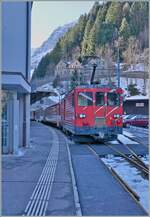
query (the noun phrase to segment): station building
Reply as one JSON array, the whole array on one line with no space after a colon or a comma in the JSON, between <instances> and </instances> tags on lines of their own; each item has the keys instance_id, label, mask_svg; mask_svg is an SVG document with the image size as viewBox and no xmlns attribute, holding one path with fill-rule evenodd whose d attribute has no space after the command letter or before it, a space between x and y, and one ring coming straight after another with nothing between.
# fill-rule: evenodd
<instances>
[{"instance_id":1,"label":"station building","mask_svg":"<svg viewBox=\"0 0 150 217\"><path fill-rule=\"evenodd\" d=\"M124 112L124 114L134 114L139 115L137 114L144 115L149 115L149 100L148 96L137 95L135 96L127 97L124 102L123 106Z\"/></svg>"},{"instance_id":2,"label":"station building","mask_svg":"<svg viewBox=\"0 0 150 217\"><path fill-rule=\"evenodd\" d=\"M2 5L2 75L1 77L2 81L1 100L2 104L1 121L1 133L2 153L17 153L20 147L25 147L29 146L30 132L30 94L31 90L30 83L30 64L31 30L31 16L32 2L3 2Z\"/></svg>"}]
</instances>

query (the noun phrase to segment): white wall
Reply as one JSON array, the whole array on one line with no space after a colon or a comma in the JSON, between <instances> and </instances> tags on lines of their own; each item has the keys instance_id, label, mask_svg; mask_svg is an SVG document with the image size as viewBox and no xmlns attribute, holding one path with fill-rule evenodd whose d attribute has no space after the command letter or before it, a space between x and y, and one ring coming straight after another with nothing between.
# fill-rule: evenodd
<instances>
[{"instance_id":1,"label":"white wall","mask_svg":"<svg viewBox=\"0 0 150 217\"><path fill-rule=\"evenodd\" d=\"M2 71L16 72L20 72L24 74L25 77L26 71L26 20L26 7L27 3L25 2L3 2L2 5L2 30L3 28L2 35L2 58L3 56L2 63Z\"/></svg>"}]
</instances>

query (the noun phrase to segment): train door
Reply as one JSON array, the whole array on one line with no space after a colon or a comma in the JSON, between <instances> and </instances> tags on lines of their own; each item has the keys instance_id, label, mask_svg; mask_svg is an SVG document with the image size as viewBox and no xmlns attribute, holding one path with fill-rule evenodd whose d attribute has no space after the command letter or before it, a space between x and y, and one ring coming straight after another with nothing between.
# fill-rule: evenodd
<instances>
[{"instance_id":1,"label":"train door","mask_svg":"<svg viewBox=\"0 0 150 217\"><path fill-rule=\"evenodd\" d=\"M92 127L94 126L94 122L93 105L94 100L93 96L93 92L88 90L89 91L85 90L83 91L79 91L77 95L77 100L76 117L76 122L77 126L81 126L79 127L85 126Z\"/></svg>"},{"instance_id":2,"label":"train door","mask_svg":"<svg viewBox=\"0 0 150 217\"><path fill-rule=\"evenodd\" d=\"M95 99L94 114L95 127L101 127L106 126L106 121L105 117L106 111L106 93L101 91L96 91L95 94Z\"/></svg>"},{"instance_id":3,"label":"train door","mask_svg":"<svg viewBox=\"0 0 150 217\"><path fill-rule=\"evenodd\" d=\"M122 109L122 105L120 108L121 102L121 97L120 93L118 93L115 91L111 92L111 91L107 93L107 113L106 111L107 125L109 127L115 127L119 125L120 127L121 125Z\"/></svg>"}]
</instances>

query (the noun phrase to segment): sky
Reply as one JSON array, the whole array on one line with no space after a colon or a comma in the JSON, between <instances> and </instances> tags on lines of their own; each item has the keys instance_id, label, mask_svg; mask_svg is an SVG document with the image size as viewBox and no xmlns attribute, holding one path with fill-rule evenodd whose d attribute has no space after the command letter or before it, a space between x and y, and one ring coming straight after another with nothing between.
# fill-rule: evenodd
<instances>
[{"instance_id":1,"label":"sky","mask_svg":"<svg viewBox=\"0 0 150 217\"><path fill-rule=\"evenodd\" d=\"M32 48L36 48L40 46L58 26L61 26L67 23L69 23L76 20L80 17L81 14L88 13L94 3L94 1L79 1L75 0L77 1L43 1L33 2L32 12L31 33L31 46Z\"/></svg>"}]
</instances>

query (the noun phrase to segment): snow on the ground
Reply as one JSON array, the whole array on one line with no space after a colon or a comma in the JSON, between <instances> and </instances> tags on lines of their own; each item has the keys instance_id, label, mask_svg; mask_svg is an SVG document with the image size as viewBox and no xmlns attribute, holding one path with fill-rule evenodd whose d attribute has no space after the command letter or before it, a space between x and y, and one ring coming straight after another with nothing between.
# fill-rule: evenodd
<instances>
[{"instance_id":1,"label":"snow on the ground","mask_svg":"<svg viewBox=\"0 0 150 217\"><path fill-rule=\"evenodd\" d=\"M120 143L116 140L114 140L109 142L112 144L118 144Z\"/></svg>"},{"instance_id":2,"label":"snow on the ground","mask_svg":"<svg viewBox=\"0 0 150 217\"><path fill-rule=\"evenodd\" d=\"M145 71L144 67L144 63L136 63L138 64L131 65L129 69L127 70L130 71L139 71L144 72Z\"/></svg>"},{"instance_id":3,"label":"snow on the ground","mask_svg":"<svg viewBox=\"0 0 150 217\"><path fill-rule=\"evenodd\" d=\"M126 145L133 144L138 144L138 143L132 140L131 140L125 136L121 134L118 135L118 140L122 143Z\"/></svg>"},{"instance_id":4,"label":"snow on the ground","mask_svg":"<svg viewBox=\"0 0 150 217\"><path fill-rule=\"evenodd\" d=\"M59 102L59 96L49 96L48 98L57 103Z\"/></svg>"},{"instance_id":5,"label":"snow on the ground","mask_svg":"<svg viewBox=\"0 0 150 217\"><path fill-rule=\"evenodd\" d=\"M52 85L51 82L43 85L42 85L35 90L37 91L53 91L54 93L55 90Z\"/></svg>"},{"instance_id":6,"label":"snow on the ground","mask_svg":"<svg viewBox=\"0 0 150 217\"><path fill-rule=\"evenodd\" d=\"M140 202L143 207L148 211L148 197L149 181L143 178L140 173L139 170L134 167L133 167L126 161L123 158L119 157L109 156L109 158L101 158L105 164L112 167L123 179L125 181L126 181L131 188L132 189L138 194L140 198ZM146 156L145 157L146 159Z\"/></svg>"},{"instance_id":7,"label":"snow on the ground","mask_svg":"<svg viewBox=\"0 0 150 217\"><path fill-rule=\"evenodd\" d=\"M134 126L130 126L131 131L132 130L135 130L137 133L137 131L143 133L143 132L148 134L149 133L149 129L141 127Z\"/></svg>"},{"instance_id":8,"label":"snow on the ground","mask_svg":"<svg viewBox=\"0 0 150 217\"><path fill-rule=\"evenodd\" d=\"M59 103L61 99L63 99L65 95L61 95L57 96L49 96L48 98L57 103Z\"/></svg>"},{"instance_id":9,"label":"snow on the ground","mask_svg":"<svg viewBox=\"0 0 150 217\"><path fill-rule=\"evenodd\" d=\"M144 155L146 156L142 156L141 159L146 165L149 165L149 155Z\"/></svg>"},{"instance_id":10,"label":"snow on the ground","mask_svg":"<svg viewBox=\"0 0 150 217\"><path fill-rule=\"evenodd\" d=\"M130 138L134 138L135 136L131 133L124 130L123 131L123 135L124 135Z\"/></svg>"}]
</instances>

